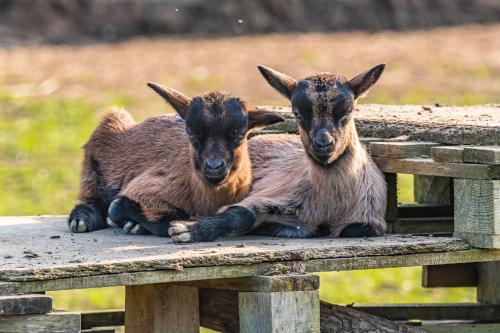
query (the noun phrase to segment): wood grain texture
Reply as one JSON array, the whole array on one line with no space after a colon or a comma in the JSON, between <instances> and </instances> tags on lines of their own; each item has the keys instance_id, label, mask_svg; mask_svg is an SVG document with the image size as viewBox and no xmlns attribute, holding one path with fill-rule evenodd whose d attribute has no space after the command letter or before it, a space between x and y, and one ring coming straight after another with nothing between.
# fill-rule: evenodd
<instances>
[{"instance_id":1,"label":"wood grain texture","mask_svg":"<svg viewBox=\"0 0 500 333\"><path fill-rule=\"evenodd\" d=\"M0 316L0 332L11 333L24 333L28 332L33 333L45 333L49 332L54 333L76 333L80 332L80 313L62 312L58 313L54 312L54 313L43 314L7 316Z\"/></svg>"},{"instance_id":2,"label":"wood grain texture","mask_svg":"<svg viewBox=\"0 0 500 333\"><path fill-rule=\"evenodd\" d=\"M3 282L42 281L39 287L46 290L68 288L68 284L84 288L93 286L139 284L138 275L130 274L154 271L162 271L155 275L142 274L144 284L150 283L160 276L165 280L160 282L173 282L257 275L266 275L267 270L278 265L289 267L293 261L302 263L305 268L310 260L342 259L339 267L348 263L352 267L359 266L358 259L381 256L395 256L409 254L446 252L469 249L465 242L451 238L413 237L392 235L367 239L334 239L328 238L290 239L249 236L224 239L217 242L180 245L172 244L170 239L150 236L125 235L119 230L110 228L91 233L71 234L67 228L65 217L42 217L10 218L0 218L0 256L5 258L0 268L0 290ZM37 254L36 259L26 255L25 250ZM58 279L58 283L50 284L49 280ZM374 264L377 260L366 261ZM267 266L248 266L266 264ZM25 238L18 235L30 235ZM61 281L66 278L73 279Z\"/></svg>"},{"instance_id":3,"label":"wood grain texture","mask_svg":"<svg viewBox=\"0 0 500 333\"><path fill-rule=\"evenodd\" d=\"M183 286L168 284L153 284L149 285L127 286L125 296L125 328L127 333L195 333L199 332L199 318L198 291L196 287Z\"/></svg>"},{"instance_id":4,"label":"wood grain texture","mask_svg":"<svg viewBox=\"0 0 500 333\"><path fill-rule=\"evenodd\" d=\"M495 235L500 234L500 180L484 180L462 179L454 179L455 221L455 232L461 235L465 233L489 235ZM479 247L482 244L474 244Z\"/></svg>"},{"instance_id":5,"label":"wood grain texture","mask_svg":"<svg viewBox=\"0 0 500 333\"><path fill-rule=\"evenodd\" d=\"M481 263L478 264L478 278L477 297L477 301L484 304L495 304L500 305L500 261L495 262Z\"/></svg>"},{"instance_id":6,"label":"wood grain texture","mask_svg":"<svg viewBox=\"0 0 500 333\"><path fill-rule=\"evenodd\" d=\"M453 217L421 217L419 218L398 218L397 221L390 223L388 227L388 232L392 233L401 234L428 235L430 234L435 235L445 235L449 236L453 234L454 226L454 222Z\"/></svg>"},{"instance_id":7,"label":"wood grain texture","mask_svg":"<svg viewBox=\"0 0 500 333\"><path fill-rule=\"evenodd\" d=\"M120 326L124 325L124 309L119 309L115 310L111 310L89 311L81 311L81 325L82 329L90 329L94 327L116 326Z\"/></svg>"},{"instance_id":8,"label":"wood grain texture","mask_svg":"<svg viewBox=\"0 0 500 333\"><path fill-rule=\"evenodd\" d=\"M13 315L36 314L44 314L52 311L52 298L48 296L36 294L29 294L27 295L22 295L0 296L0 315Z\"/></svg>"},{"instance_id":9,"label":"wood grain texture","mask_svg":"<svg viewBox=\"0 0 500 333\"><path fill-rule=\"evenodd\" d=\"M463 163L463 150L465 146L436 146L431 148L431 156L433 160L437 162L458 163Z\"/></svg>"},{"instance_id":10,"label":"wood grain texture","mask_svg":"<svg viewBox=\"0 0 500 333\"><path fill-rule=\"evenodd\" d=\"M492 164L500 164L500 147L496 146L484 147L479 147L465 147L463 151L463 157L464 161L469 163Z\"/></svg>"},{"instance_id":11,"label":"wood grain texture","mask_svg":"<svg viewBox=\"0 0 500 333\"><path fill-rule=\"evenodd\" d=\"M458 178L483 179L496 179L500 178L500 165L470 164L436 162L431 159L420 158L408 159L392 159L376 157L372 158L383 173L402 173L435 176Z\"/></svg>"},{"instance_id":12,"label":"wood grain texture","mask_svg":"<svg viewBox=\"0 0 500 333\"><path fill-rule=\"evenodd\" d=\"M387 198L385 218L388 223L395 222L398 218L398 207L397 174L395 173L386 173L384 174L387 187Z\"/></svg>"},{"instance_id":13,"label":"wood grain texture","mask_svg":"<svg viewBox=\"0 0 500 333\"><path fill-rule=\"evenodd\" d=\"M447 322L441 323L425 323L422 327L426 332L433 333L498 333L500 330L500 324L486 324L467 323L461 322Z\"/></svg>"},{"instance_id":14,"label":"wood grain texture","mask_svg":"<svg viewBox=\"0 0 500 333\"><path fill-rule=\"evenodd\" d=\"M437 265L431 266L423 266L422 273L422 286L427 288L446 287L476 287L478 283L478 265L475 263L468 263L464 264Z\"/></svg>"},{"instance_id":15,"label":"wood grain texture","mask_svg":"<svg viewBox=\"0 0 500 333\"><path fill-rule=\"evenodd\" d=\"M451 182L452 182L451 178L445 177L414 175L414 197L416 202L422 204L445 205L450 205L452 196L451 189L452 191Z\"/></svg>"},{"instance_id":16,"label":"wood grain texture","mask_svg":"<svg viewBox=\"0 0 500 333\"><path fill-rule=\"evenodd\" d=\"M427 141L455 145L500 145L500 114L498 106L492 106L482 105L466 107L447 106L443 107L432 107L431 112L422 112L422 107L418 105L386 105L363 104L357 105L353 114L358 132L360 136L371 137L392 138L406 135L410 141ZM262 106L258 108L277 111L287 118L286 122L277 124L270 128L294 132L298 131L289 107Z\"/></svg>"},{"instance_id":17,"label":"wood grain texture","mask_svg":"<svg viewBox=\"0 0 500 333\"><path fill-rule=\"evenodd\" d=\"M272 292L240 292L238 296L239 300L239 324L241 333L273 333L284 332L293 333L312 332L320 332L320 310L319 291L314 291Z\"/></svg>"},{"instance_id":18,"label":"wood grain texture","mask_svg":"<svg viewBox=\"0 0 500 333\"><path fill-rule=\"evenodd\" d=\"M408 141L403 142L371 142L369 145L369 151L370 155L379 157L399 159L404 158L414 158L425 157L427 158L431 156L431 147L439 145L438 143L426 142Z\"/></svg>"}]
</instances>

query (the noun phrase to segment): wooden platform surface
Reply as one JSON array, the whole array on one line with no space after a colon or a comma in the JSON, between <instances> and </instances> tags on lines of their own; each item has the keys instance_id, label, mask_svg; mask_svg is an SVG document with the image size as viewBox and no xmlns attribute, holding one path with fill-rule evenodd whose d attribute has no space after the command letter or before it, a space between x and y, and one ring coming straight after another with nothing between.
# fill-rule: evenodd
<instances>
[{"instance_id":1,"label":"wooden platform surface","mask_svg":"<svg viewBox=\"0 0 500 333\"><path fill-rule=\"evenodd\" d=\"M481 105L465 107L447 106L395 105L359 104L354 113L357 129L360 136L368 137L391 138L402 136L407 136L408 140L427 141L445 144L464 145L500 145L500 105ZM295 131L296 127L289 107L261 106L259 108L274 110L283 114L288 120L284 123L280 123L269 127L280 130Z\"/></svg>"},{"instance_id":2,"label":"wooden platform surface","mask_svg":"<svg viewBox=\"0 0 500 333\"><path fill-rule=\"evenodd\" d=\"M210 243L174 245L169 238L126 235L118 228L110 228L92 233L72 234L67 227L65 217L0 217L0 293L64 289L163 282L198 280L280 273L294 271L307 272L407 266L495 260L500 258L500 251L471 249L465 242L454 238L393 235L375 238L355 239L332 239L326 238L304 239L288 239L251 236L223 239Z\"/></svg>"}]
</instances>

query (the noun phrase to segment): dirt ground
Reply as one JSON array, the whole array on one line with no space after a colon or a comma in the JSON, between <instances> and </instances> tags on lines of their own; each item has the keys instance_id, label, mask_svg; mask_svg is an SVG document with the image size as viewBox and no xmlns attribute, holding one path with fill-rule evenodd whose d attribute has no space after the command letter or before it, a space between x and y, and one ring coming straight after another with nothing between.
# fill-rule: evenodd
<instances>
[{"instance_id":1,"label":"dirt ground","mask_svg":"<svg viewBox=\"0 0 500 333\"><path fill-rule=\"evenodd\" d=\"M254 66L264 64L298 78L320 72L330 71L352 76L378 63L387 63L387 69L380 82L369 98L370 102L391 103L434 102L463 104L500 103L500 24L487 26L469 26L408 32L348 33L281 34L213 39L177 39L173 38L137 39L115 44L91 44L83 46L58 46L14 47L0 49L0 93L16 96L29 96L74 97L86 99L104 107L111 101L125 100L135 114L140 116L158 112L164 105L144 84L149 81L156 81L192 95L211 89L222 89L246 99L252 104L272 103L287 104L263 80Z\"/></svg>"}]
</instances>

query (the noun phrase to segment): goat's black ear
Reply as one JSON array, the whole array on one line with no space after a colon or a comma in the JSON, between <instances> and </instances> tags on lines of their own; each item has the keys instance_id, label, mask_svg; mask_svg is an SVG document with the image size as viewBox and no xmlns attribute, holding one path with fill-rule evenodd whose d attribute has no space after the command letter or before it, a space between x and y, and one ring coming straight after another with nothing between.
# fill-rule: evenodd
<instances>
[{"instance_id":1,"label":"goat's black ear","mask_svg":"<svg viewBox=\"0 0 500 333\"><path fill-rule=\"evenodd\" d=\"M266 110L257 110L252 110L248 111L248 129L259 127L263 127L277 123L285 120L285 118L279 115L274 112Z\"/></svg>"},{"instance_id":2,"label":"goat's black ear","mask_svg":"<svg viewBox=\"0 0 500 333\"><path fill-rule=\"evenodd\" d=\"M363 97L364 94L368 92L368 91L377 81L381 75L385 67L385 64L379 64L372 68L367 71L360 74L348 81L347 83L351 90L353 91L355 98Z\"/></svg>"},{"instance_id":3,"label":"goat's black ear","mask_svg":"<svg viewBox=\"0 0 500 333\"><path fill-rule=\"evenodd\" d=\"M258 68L260 72L270 85L278 91L282 95L290 100L292 95L295 90L297 86L297 81L291 77L267 67L259 65L258 64Z\"/></svg>"},{"instance_id":4,"label":"goat's black ear","mask_svg":"<svg viewBox=\"0 0 500 333\"><path fill-rule=\"evenodd\" d=\"M149 82L147 85L157 93L169 103L184 120L186 117L191 99L176 90L171 88L165 87L156 83Z\"/></svg>"}]
</instances>

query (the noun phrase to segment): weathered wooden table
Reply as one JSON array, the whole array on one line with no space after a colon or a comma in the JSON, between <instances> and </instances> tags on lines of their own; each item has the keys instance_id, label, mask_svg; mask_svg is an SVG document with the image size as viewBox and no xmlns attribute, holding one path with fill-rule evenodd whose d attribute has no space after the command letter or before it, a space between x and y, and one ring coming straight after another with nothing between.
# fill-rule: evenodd
<instances>
[{"instance_id":1,"label":"weathered wooden table","mask_svg":"<svg viewBox=\"0 0 500 333\"><path fill-rule=\"evenodd\" d=\"M370 106L356 110L357 126L369 151L386 176L388 187L387 219L390 233L385 237L358 239L334 239L322 238L299 240L249 236L219 240L213 243L176 245L166 238L124 235L119 229L108 229L86 234L70 234L64 217L0 217L0 295L0 332L105 332L99 327L125 325L127 332L197 332L201 326L227 332L318 332L320 328L324 332L500 332L500 264L500 152L497 145L500 141L500 108L493 106L470 108L403 106ZM423 265L423 286L428 287L475 286L478 292L478 304L414 304L354 307L340 307L319 301L317 276L304 273ZM36 293L45 291L126 285L125 310L83 313L52 312L50 298ZM397 173L415 174L415 196L417 203L413 205L397 205ZM278 127L268 128L264 132L295 131L294 122L288 121ZM407 326L408 320L420 320L423 326Z\"/></svg>"}]
</instances>

